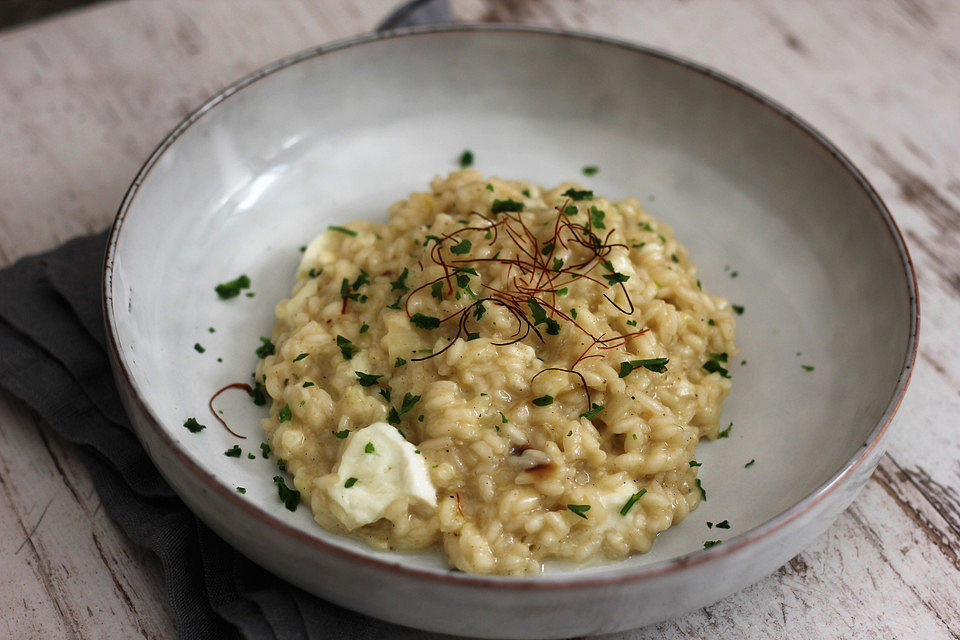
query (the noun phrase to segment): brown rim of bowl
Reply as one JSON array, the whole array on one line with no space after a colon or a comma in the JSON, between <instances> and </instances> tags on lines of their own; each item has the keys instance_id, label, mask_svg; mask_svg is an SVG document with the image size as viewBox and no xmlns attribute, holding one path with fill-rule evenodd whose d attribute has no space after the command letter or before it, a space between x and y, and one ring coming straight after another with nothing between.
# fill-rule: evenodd
<instances>
[{"instance_id":1,"label":"brown rim of bowl","mask_svg":"<svg viewBox=\"0 0 960 640\"><path fill-rule=\"evenodd\" d=\"M214 95L177 125L156 148L140 169L125 195L111 229L104 259L102 300L104 320L110 353L117 364L115 374L119 382L125 385L155 432L186 469L229 503L280 532L320 551L334 554L379 569L400 573L409 577L467 586L517 590L578 588L607 585L640 580L701 564L735 552L774 533L816 505L845 481L871 454L883 437L902 400L914 366L918 346L919 310L916 278L912 262L898 227L876 191L845 155L814 128L781 105L738 81L707 67L652 48L612 38L552 28L520 25L463 24L409 28L360 36L309 49L274 62L233 83ZM160 158L188 128L219 104L240 91L273 73L328 53L369 43L397 38L420 37L459 32L487 32L570 38L623 49L671 63L734 89L776 113L825 149L868 195L896 246L904 271L910 306L910 332L901 370L894 392L881 418L859 451L828 480L802 500L766 522L719 545L609 576L588 575L512 577L477 575L455 572L412 568L374 558L328 542L301 530L255 506L221 483L182 451L165 430L135 388L125 362L119 350L113 319L111 289L115 252L124 221L141 185Z\"/></svg>"}]
</instances>

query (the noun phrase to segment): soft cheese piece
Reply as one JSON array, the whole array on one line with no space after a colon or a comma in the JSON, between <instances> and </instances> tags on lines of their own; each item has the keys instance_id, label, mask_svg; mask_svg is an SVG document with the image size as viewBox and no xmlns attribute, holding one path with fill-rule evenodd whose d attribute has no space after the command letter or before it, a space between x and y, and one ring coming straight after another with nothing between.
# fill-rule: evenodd
<instances>
[{"instance_id":1,"label":"soft cheese piece","mask_svg":"<svg viewBox=\"0 0 960 640\"><path fill-rule=\"evenodd\" d=\"M338 481L327 489L331 500L339 506L335 514L348 531L385 517L388 507L400 499L410 505L418 504L437 507L436 491L431 481L425 460L413 444L406 441L395 427L382 422L378 422L349 434L337 468L333 471Z\"/></svg>"}]
</instances>

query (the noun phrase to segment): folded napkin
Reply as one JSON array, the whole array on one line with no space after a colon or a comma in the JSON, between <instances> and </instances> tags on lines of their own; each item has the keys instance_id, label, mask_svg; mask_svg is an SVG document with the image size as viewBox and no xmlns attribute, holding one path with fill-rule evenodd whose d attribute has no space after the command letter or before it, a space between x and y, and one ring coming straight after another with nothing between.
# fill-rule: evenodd
<instances>
[{"instance_id":1,"label":"folded napkin","mask_svg":"<svg viewBox=\"0 0 960 640\"><path fill-rule=\"evenodd\" d=\"M186 640L205 638L296 639L389 639L449 637L425 633L375 620L323 601L291 585L245 558L211 531L190 512L157 471L133 433L118 396L107 359L100 301L101 264L108 236L105 232L73 240L47 253L23 259L0 272L0 386L30 405L60 437L76 445L108 515L133 542L155 553L161 561L170 609L181 637ZM451 16L446 0L416 0L400 6L379 26L383 29L450 21Z\"/></svg>"}]
</instances>

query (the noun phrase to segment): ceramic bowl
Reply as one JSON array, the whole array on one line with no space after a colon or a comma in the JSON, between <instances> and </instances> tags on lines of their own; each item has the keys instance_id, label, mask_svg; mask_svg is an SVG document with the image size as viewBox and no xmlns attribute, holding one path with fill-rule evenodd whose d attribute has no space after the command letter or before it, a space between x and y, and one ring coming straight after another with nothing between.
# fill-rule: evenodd
<instances>
[{"instance_id":1,"label":"ceramic bowl","mask_svg":"<svg viewBox=\"0 0 960 640\"><path fill-rule=\"evenodd\" d=\"M147 160L121 205L110 239L104 274L105 315L116 378L139 437L162 473L195 513L236 548L274 573L337 604L400 624L470 636L547 638L608 632L649 624L711 603L773 572L825 530L854 497L877 464L916 355L918 315L915 279L901 235L873 189L838 150L794 115L739 83L695 64L625 42L542 29L463 26L370 36L297 54L246 77L218 94L178 126ZM651 552L618 562L576 567L551 564L541 577L489 577L450 572L437 554L383 553L318 527L305 506L291 514L278 500L271 463L259 455L261 410L239 392L222 396L218 407L246 440L238 440L217 425L206 409L211 393L230 382L250 380L259 335L270 335L274 305L289 293L302 246L327 226L358 218L386 219L387 206L450 170L468 147L485 173L550 185L571 177L610 197L637 196L654 215L670 223L698 266L704 287L745 307L737 328L742 353L731 366L734 385L721 419L735 423L728 439L701 443L697 454L708 499L684 522L660 535ZM219 301L213 286L243 273L251 277L254 296ZM210 428L194 435L181 424L195 415ZM729 521L730 530L707 529L705 522ZM593 178L580 175L584 164L601 167ZM236 443L243 449L241 459L222 455Z\"/></svg>"}]
</instances>

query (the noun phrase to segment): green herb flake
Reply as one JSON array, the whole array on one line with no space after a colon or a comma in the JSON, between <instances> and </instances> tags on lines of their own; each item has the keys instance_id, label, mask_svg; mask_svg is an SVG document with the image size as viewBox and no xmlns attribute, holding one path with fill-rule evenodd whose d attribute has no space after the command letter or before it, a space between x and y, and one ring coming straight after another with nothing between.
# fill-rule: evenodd
<instances>
[{"instance_id":1,"label":"green herb flake","mask_svg":"<svg viewBox=\"0 0 960 640\"><path fill-rule=\"evenodd\" d=\"M546 332L550 335L558 335L560 330L559 322L552 318L548 318L545 309L533 298L528 298L527 302L532 314L534 327L540 324L546 324Z\"/></svg>"},{"instance_id":2,"label":"green herb flake","mask_svg":"<svg viewBox=\"0 0 960 640\"><path fill-rule=\"evenodd\" d=\"M577 319L578 315L577 310L575 309L571 309L570 311L570 315L575 319Z\"/></svg>"},{"instance_id":3,"label":"green herb flake","mask_svg":"<svg viewBox=\"0 0 960 640\"><path fill-rule=\"evenodd\" d=\"M494 191L494 188L492 184L488 183L485 187L486 190L491 192Z\"/></svg>"},{"instance_id":4,"label":"green herb flake","mask_svg":"<svg viewBox=\"0 0 960 640\"><path fill-rule=\"evenodd\" d=\"M203 353L207 350L199 343L195 343L193 347L198 353Z\"/></svg>"},{"instance_id":5,"label":"green herb flake","mask_svg":"<svg viewBox=\"0 0 960 640\"><path fill-rule=\"evenodd\" d=\"M592 226L601 229L606 229L604 221L605 216L605 212L593 205L590 209L590 218Z\"/></svg>"},{"instance_id":6,"label":"green herb flake","mask_svg":"<svg viewBox=\"0 0 960 640\"><path fill-rule=\"evenodd\" d=\"M563 213L568 216L573 216L577 214L580 210L574 205L568 205L563 209Z\"/></svg>"},{"instance_id":7,"label":"green herb flake","mask_svg":"<svg viewBox=\"0 0 960 640\"><path fill-rule=\"evenodd\" d=\"M556 289L555 295L560 296L562 296L567 295L569 291L568 287L563 287L557 290Z\"/></svg>"},{"instance_id":8,"label":"green herb flake","mask_svg":"<svg viewBox=\"0 0 960 640\"><path fill-rule=\"evenodd\" d=\"M603 274L602 277L607 280L609 286L612 286L616 284L625 282L629 280L630 276L616 272L612 274Z\"/></svg>"},{"instance_id":9,"label":"green herb flake","mask_svg":"<svg viewBox=\"0 0 960 640\"><path fill-rule=\"evenodd\" d=\"M286 508L291 512L296 510L300 502L301 497L300 492L287 486L282 476L277 475L272 479L277 486L279 498Z\"/></svg>"},{"instance_id":10,"label":"green herb flake","mask_svg":"<svg viewBox=\"0 0 960 640\"><path fill-rule=\"evenodd\" d=\"M626 516L630 510L634 505L647 491L646 489L641 489L639 492L632 494L630 498L626 502L620 511L620 516Z\"/></svg>"},{"instance_id":11,"label":"green herb flake","mask_svg":"<svg viewBox=\"0 0 960 640\"><path fill-rule=\"evenodd\" d=\"M394 407L390 407L388 414L386 419L388 423L395 426L400 424L400 415Z\"/></svg>"},{"instance_id":12,"label":"green herb flake","mask_svg":"<svg viewBox=\"0 0 960 640\"><path fill-rule=\"evenodd\" d=\"M358 371L355 371L359 384L363 387L367 387L371 386L376 385L378 381L384 375L373 375Z\"/></svg>"},{"instance_id":13,"label":"green herb flake","mask_svg":"<svg viewBox=\"0 0 960 640\"><path fill-rule=\"evenodd\" d=\"M301 353L295 357L292 361L293 362L297 362L306 358L309 356L309 353Z\"/></svg>"},{"instance_id":14,"label":"green herb flake","mask_svg":"<svg viewBox=\"0 0 960 640\"><path fill-rule=\"evenodd\" d=\"M704 542L704 548L707 549L717 545L721 544L722 540L709 540Z\"/></svg>"},{"instance_id":15,"label":"green herb flake","mask_svg":"<svg viewBox=\"0 0 960 640\"><path fill-rule=\"evenodd\" d=\"M666 366L669 362L669 358L651 358L645 359L622 362L620 366L619 377L622 378L626 377L636 369L642 367L656 373L666 373Z\"/></svg>"},{"instance_id":16,"label":"green herb flake","mask_svg":"<svg viewBox=\"0 0 960 640\"><path fill-rule=\"evenodd\" d=\"M288 470L287 469L287 468L285 460L278 458L276 462L276 464L279 470L284 471Z\"/></svg>"},{"instance_id":17,"label":"green herb flake","mask_svg":"<svg viewBox=\"0 0 960 640\"><path fill-rule=\"evenodd\" d=\"M595 416L605 408L605 406L599 404L593 403L590 410L579 415L579 417L584 418L588 420L592 420Z\"/></svg>"},{"instance_id":18,"label":"green herb flake","mask_svg":"<svg viewBox=\"0 0 960 640\"><path fill-rule=\"evenodd\" d=\"M801 366L805 371L809 372L814 371L815 367L810 365L801 365Z\"/></svg>"},{"instance_id":19,"label":"green herb flake","mask_svg":"<svg viewBox=\"0 0 960 640\"><path fill-rule=\"evenodd\" d=\"M409 274L409 269L405 267L397 279L391 282L391 291L405 291L410 290L406 284L406 279Z\"/></svg>"},{"instance_id":20,"label":"green herb flake","mask_svg":"<svg viewBox=\"0 0 960 640\"><path fill-rule=\"evenodd\" d=\"M676 254L671 254L671 260L675 263L679 263L679 259L677 258Z\"/></svg>"},{"instance_id":21,"label":"green herb flake","mask_svg":"<svg viewBox=\"0 0 960 640\"><path fill-rule=\"evenodd\" d=\"M331 231L342 233L349 236L354 237L358 236L358 232L341 226L332 225L327 228Z\"/></svg>"},{"instance_id":22,"label":"green herb flake","mask_svg":"<svg viewBox=\"0 0 960 640\"><path fill-rule=\"evenodd\" d=\"M579 190L572 188L570 188L561 195L568 197L575 201L589 200L593 199L593 190Z\"/></svg>"},{"instance_id":23,"label":"green herb flake","mask_svg":"<svg viewBox=\"0 0 960 640\"><path fill-rule=\"evenodd\" d=\"M406 392L402 401L399 415L403 415L407 413L420 401L421 397L419 394L415 396L408 392Z\"/></svg>"},{"instance_id":24,"label":"green herb flake","mask_svg":"<svg viewBox=\"0 0 960 640\"><path fill-rule=\"evenodd\" d=\"M397 357L394 364L394 368L397 368L406 364L407 362L406 360L400 357Z\"/></svg>"},{"instance_id":25,"label":"green herb flake","mask_svg":"<svg viewBox=\"0 0 960 640\"><path fill-rule=\"evenodd\" d=\"M443 300L443 292L444 284L442 280L434 283L431 287L431 296L438 300Z\"/></svg>"},{"instance_id":26,"label":"green herb flake","mask_svg":"<svg viewBox=\"0 0 960 640\"><path fill-rule=\"evenodd\" d=\"M248 453L247 455L248 459L254 459L256 458L255 454L251 453Z\"/></svg>"},{"instance_id":27,"label":"green herb flake","mask_svg":"<svg viewBox=\"0 0 960 640\"><path fill-rule=\"evenodd\" d=\"M241 275L234 280L219 284L215 287L215 291L221 300L225 300L233 298L238 296L242 289L247 289L251 286L251 282L248 276Z\"/></svg>"},{"instance_id":28,"label":"green herb flake","mask_svg":"<svg viewBox=\"0 0 960 640\"><path fill-rule=\"evenodd\" d=\"M733 422L731 421L728 426L728 427L718 433L717 439L728 438L733 426Z\"/></svg>"},{"instance_id":29,"label":"green herb flake","mask_svg":"<svg viewBox=\"0 0 960 640\"><path fill-rule=\"evenodd\" d=\"M461 168L465 168L469 167L473 164L474 160L474 153L468 149L464 150L460 156L458 161Z\"/></svg>"},{"instance_id":30,"label":"green herb flake","mask_svg":"<svg viewBox=\"0 0 960 640\"><path fill-rule=\"evenodd\" d=\"M349 429L344 429L344 430L333 432L336 438L341 439L345 439L349 436L350 432Z\"/></svg>"},{"instance_id":31,"label":"green herb flake","mask_svg":"<svg viewBox=\"0 0 960 640\"><path fill-rule=\"evenodd\" d=\"M572 504L568 504L567 507L571 512L584 519L588 519L586 513L586 512L590 510L590 505Z\"/></svg>"},{"instance_id":32,"label":"green herb flake","mask_svg":"<svg viewBox=\"0 0 960 640\"><path fill-rule=\"evenodd\" d=\"M508 420L507 418L501 410L500 412L498 412L501 418L502 423L506 424L507 422L508 424Z\"/></svg>"},{"instance_id":33,"label":"green herb flake","mask_svg":"<svg viewBox=\"0 0 960 640\"><path fill-rule=\"evenodd\" d=\"M548 406L554 402L553 396L547 395L542 396L532 400L532 403L537 406Z\"/></svg>"},{"instance_id":34,"label":"green herb flake","mask_svg":"<svg viewBox=\"0 0 960 640\"><path fill-rule=\"evenodd\" d=\"M344 484L344 488L350 488L354 486L358 481L359 480L355 477L349 477Z\"/></svg>"},{"instance_id":35,"label":"green herb flake","mask_svg":"<svg viewBox=\"0 0 960 640\"><path fill-rule=\"evenodd\" d=\"M363 323L359 329L359 333L361 334L365 333L369 330L370 326L365 322L363 322Z\"/></svg>"},{"instance_id":36,"label":"green herb flake","mask_svg":"<svg viewBox=\"0 0 960 640\"><path fill-rule=\"evenodd\" d=\"M709 360L701 366L701 367L709 373L719 373L722 378L730 378L728 370L721 364L721 360L714 357L719 354L711 354Z\"/></svg>"},{"instance_id":37,"label":"green herb flake","mask_svg":"<svg viewBox=\"0 0 960 640\"><path fill-rule=\"evenodd\" d=\"M275 346L270 339L260 336L261 344L255 351L256 355L261 359L266 357L275 353Z\"/></svg>"},{"instance_id":38,"label":"green herb flake","mask_svg":"<svg viewBox=\"0 0 960 640\"><path fill-rule=\"evenodd\" d=\"M636 327L638 324L637 320L627 320L626 323L629 327L630 326Z\"/></svg>"},{"instance_id":39,"label":"green herb flake","mask_svg":"<svg viewBox=\"0 0 960 640\"><path fill-rule=\"evenodd\" d=\"M472 247L471 241L467 239L464 239L456 245L450 248L451 253L455 255L463 255L468 254Z\"/></svg>"},{"instance_id":40,"label":"green herb flake","mask_svg":"<svg viewBox=\"0 0 960 640\"><path fill-rule=\"evenodd\" d=\"M207 427L200 423L193 417L186 420L182 425L192 433L198 433Z\"/></svg>"},{"instance_id":41,"label":"green herb flake","mask_svg":"<svg viewBox=\"0 0 960 640\"><path fill-rule=\"evenodd\" d=\"M399 304L402 298L402 293L396 300L393 304L385 306L387 307L385 308L399 310L400 308L400 304Z\"/></svg>"},{"instance_id":42,"label":"green herb flake","mask_svg":"<svg viewBox=\"0 0 960 640\"><path fill-rule=\"evenodd\" d=\"M719 529L730 529L731 525L729 524L728 520L724 520L714 525Z\"/></svg>"},{"instance_id":43,"label":"green herb flake","mask_svg":"<svg viewBox=\"0 0 960 640\"><path fill-rule=\"evenodd\" d=\"M389 403L391 399L392 391L388 385L387 387L383 387L378 390L378 393L388 401Z\"/></svg>"},{"instance_id":44,"label":"green herb flake","mask_svg":"<svg viewBox=\"0 0 960 640\"><path fill-rule=\"evenodd\" d=\"M372 442L368 442L365 446L364 451L365 453L370 454L374 453L375 452L375 448L373 443Z\"/></svg>"},{"instance_id":45,"label":"green herb flake","mask_svg":"<svg viewBox=\"0 0 960 640\"><path fill-rule=\"evenodd\" d=\"M209 327L208 329L209 333L215 333L216 329L213 327Z\"/></svg>"},{"instance_id":46,"label":"green herb flake","mask_svg":"<svg viewBox=\"0 0 960 640\"><path fill-rule=\"evenodd\" d=\"M278 414L278 421L281 423L289 421L292 419L292 410L287 402Z\"/></svg>"},{"instance_id":47,"label":"green herb flake","mask_svg":"<svg viewBox=\"0 0 960 640\"><path fill-rule=\"evenodd\" d=\"M555 247L555 243L551 242L546 243L541 249L541 255L548 255L552 253Z\"/></svg>"},{"instance_id":48,"label":"green herb flake","mask_svg":"<svg viewBox=\"0 0 960 640\"><path fill-rule=\"evenodd\" d=\"M702 486L701 481L698 477L695 481L695 483L697 487L700 491L702 500L705 501L707 500L707 495L705 490Z\"/></svg>"},{"instance_id":49,"label":"green herb flake","mask_svg":"<svg viewBox=\"0 0 960 640\"><path fill-rule=\"evenodd\" d=\"M265 443L261 443L260 446L262 453L262 458L268 458L271 452L271 448L269 444Z\"/></svg>"},{"instance_id":50,"label":"green herb flake","mask_svg":"<svg viewBox=\"0 0 960 640\"><path fill-rule=\"evenodd\" d=\"M590 177L596 175L599 171L599 167L592 165L587 165L582 168L582 173L586 176Z\"/></svg>"},{"instance_id":51,"label":"green herb flake","mask_svg":"<svg viewBox=\"0 0 960 640\"><path fill-rule=\"evenodd\" d=\"M512 199L501 200L496 198L491 205L491 214L498 214L506 212L522 212L525 207L524 203L516 201Z\"/></svg>"},{"instance_id":52,"label":"green herb flake","mask_svg":"<svg viewBox=\"0 0 960 640\"><path fill-rule=\"evenodd\" d=\"M243 454L239 445L235 445L224 452L224 456L238 458Z\"/></svg>"},{"instance_id":53,"label":"green herb flake","mask_svg":"<svg viewBox=\"0 0 960 640\"><path fill-rule=\"evenodd\" d=\"M553 258L552 263L552 267L554 271L560 271L563 267L565 261L561 258Z\"/></svg>"},{"instance_id":54,"label":"green herb flake","mask_svg":"<svg viewBox=\"0 0 960 640\"><path fill-rule=\"evenodd\" d=\"M689 466L692 467L698 467L702 466L702 463L696 461L696 460L692 460L689 462Z\"/></svg>"},{"instance_id":55,"label":"green herb flake","mask_svg":"<svg viewBox=\"0 0 960 640\"><path fill-rule=\"evenodd\" d=\"M425 315L418 312L411 317L411 322L416 326L423 329L428 329L428 330L437 328L440 324L440 319L436 317Z\"/></svg>"},{"instance_id":56,"label":"green herb flake","mask_svg":"<svg viewBox=\"0 0 960 640\"><path fill-rule=\"evenodd\" d=\"M735 305L731 305L733 310L734 310L737 315L741 315L744 313L745 307L741 305L737 305L733 304Z\"/></svg>"},{"instance_id":57,"label":"green herb flake","mask_svg":"<svg viewBox=\"0 0 960 640\"><path fill-rule=\"evenodd\" d=\"M336 335L336 343L340 349L343 357L346 361L352 359L354 355L359 352L360 349L354 345L350 340L340 335Z\"/></svg>"},{"instance_id":58,"label":"green herb flake","mask_svg":"<svg viewBox=\"0 0 960 640\"><path fill-rule=\"evenodd\" d=\"M311 381L307 381L302 384L303 389L304 388L308 388L316 385L315 384L315 383Z\"/></svg>"},{"instance_id":59,"label":"green herb flake","mask_svg":"<svg viewBox=\"0 0 960 640\"><path fill-rule=\"evenodd\" d=\"M744 465L744 468L748 468L754 465L755 461L755 459L752 459Z\"/></svg>"},{"instance_id":60,"label":"green herb flake","mask_svg":"<svg viewBox=\"0 0 960 640\"><path fill-rule=\"evenodd\" d=\"M715 326L716 323L714 319L710 318L712 319L708 319L708 325L711 326Z\"/></svg>"}]
</instances>

